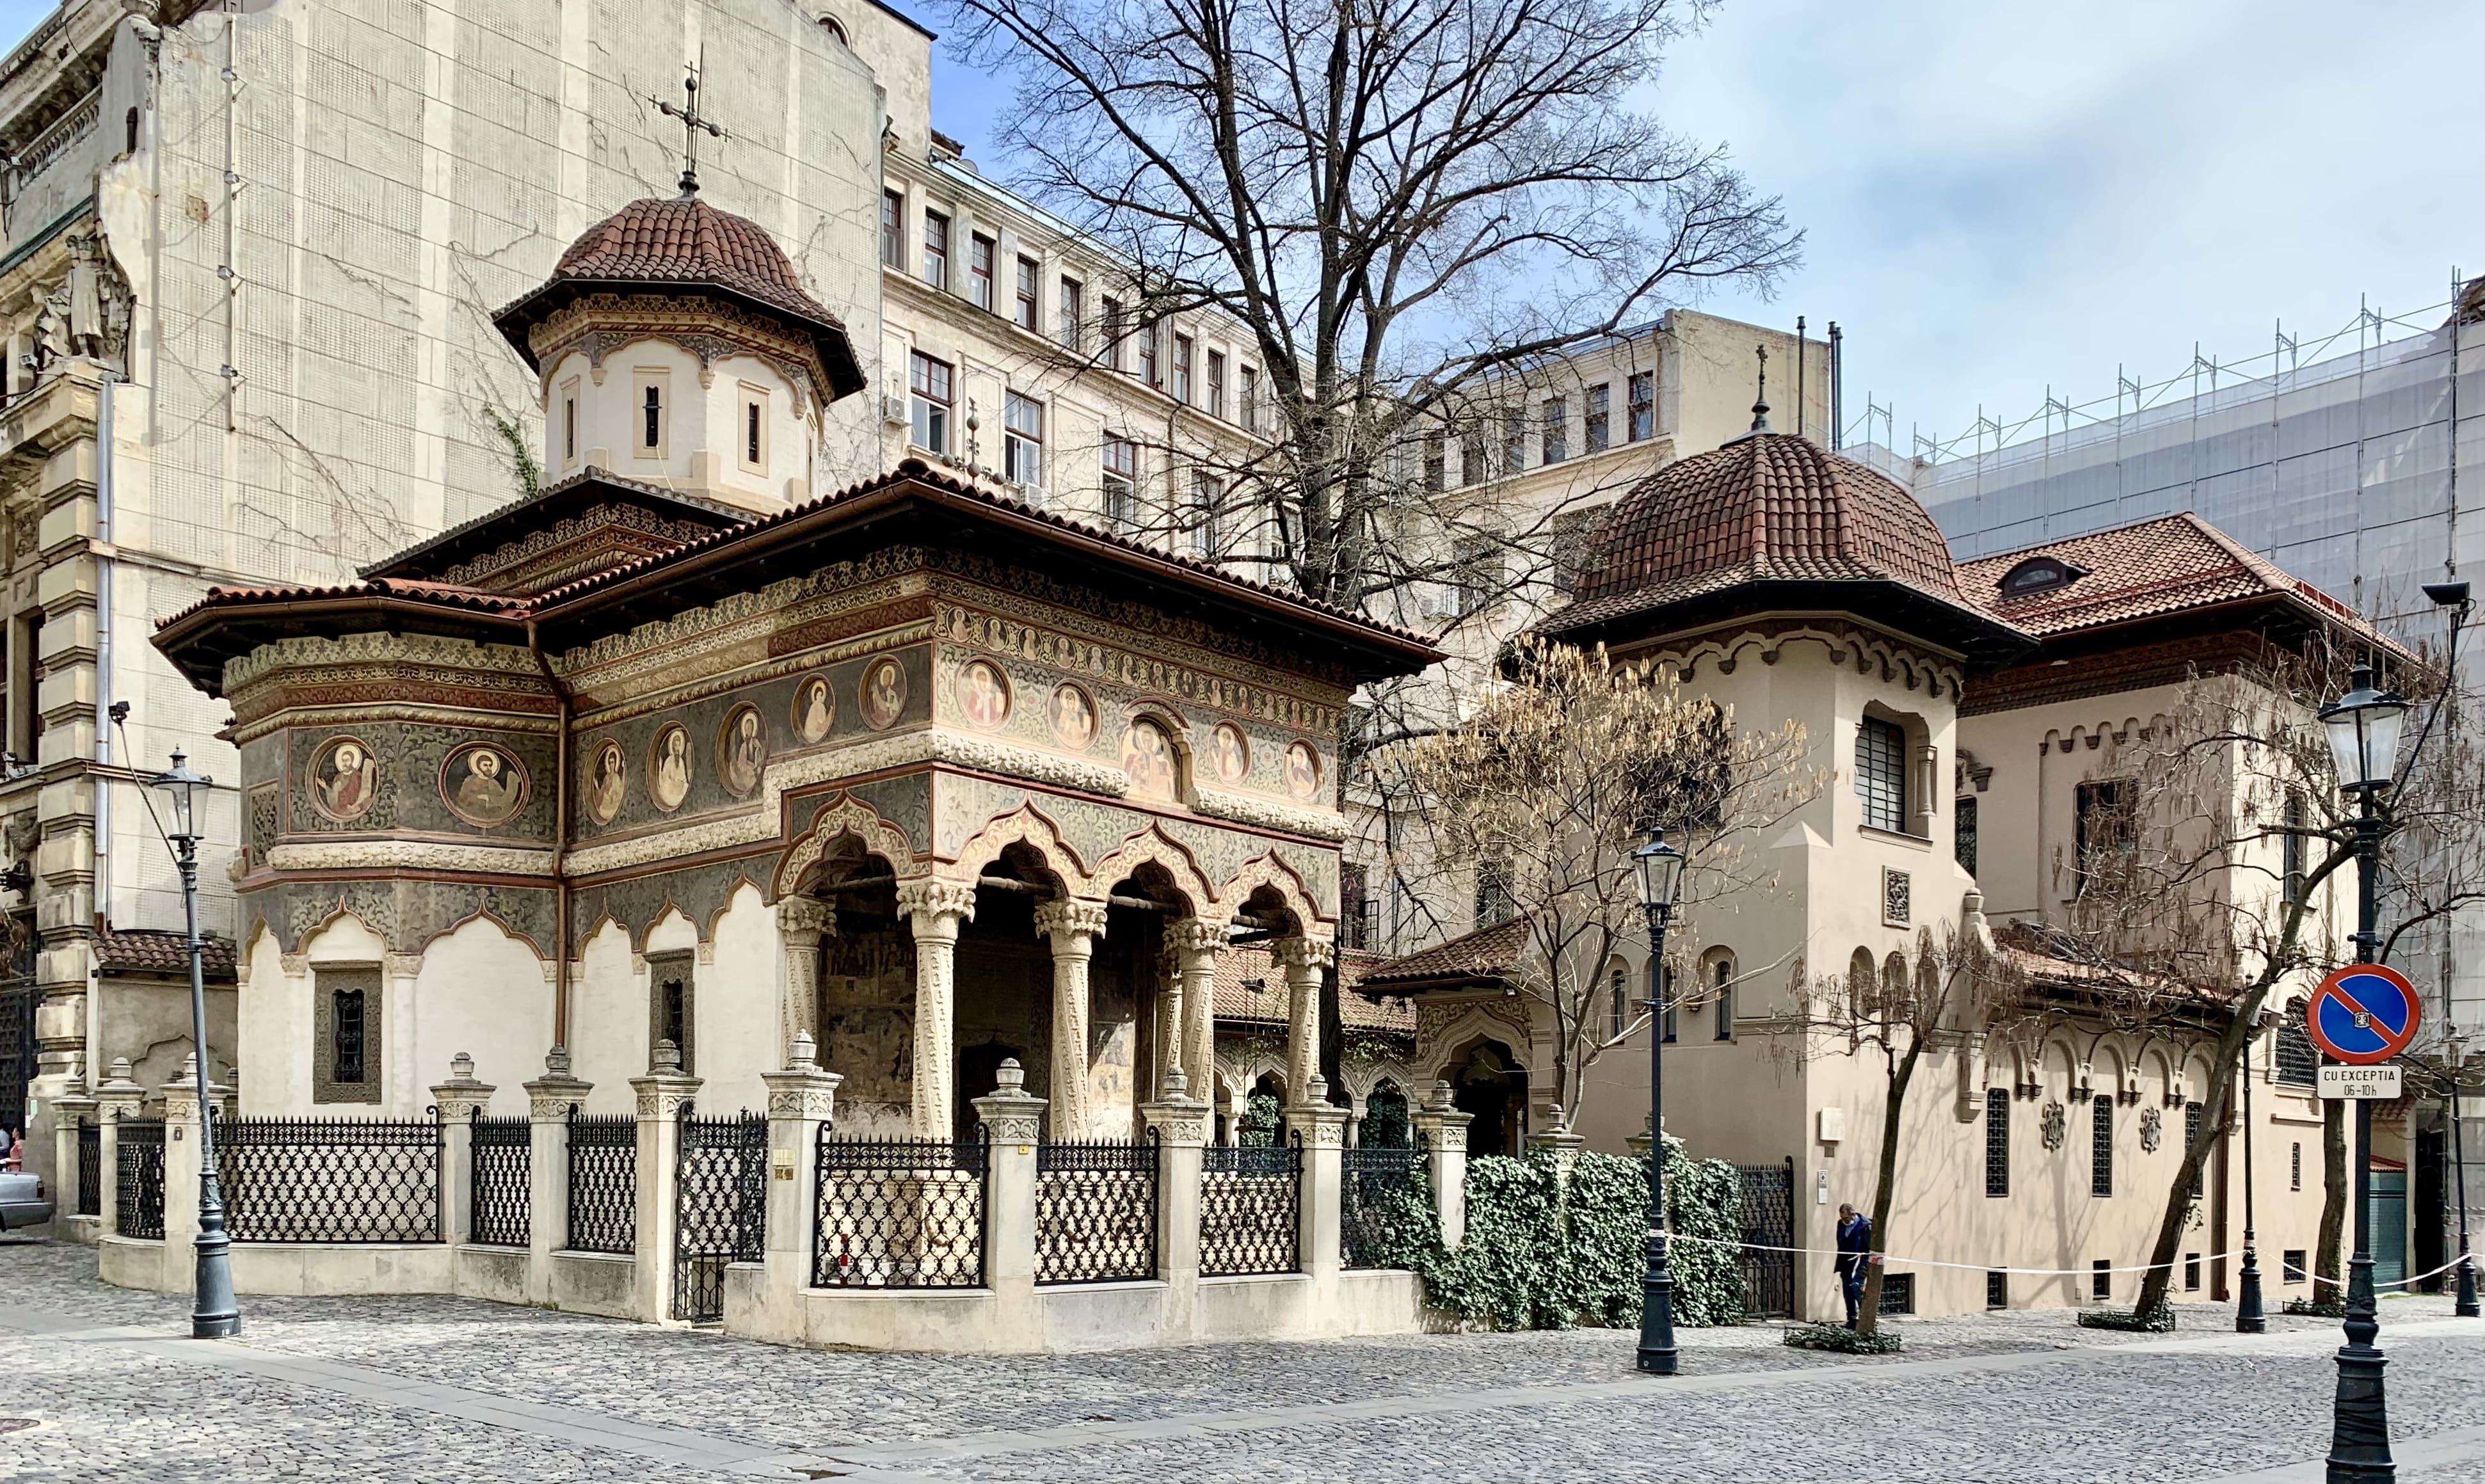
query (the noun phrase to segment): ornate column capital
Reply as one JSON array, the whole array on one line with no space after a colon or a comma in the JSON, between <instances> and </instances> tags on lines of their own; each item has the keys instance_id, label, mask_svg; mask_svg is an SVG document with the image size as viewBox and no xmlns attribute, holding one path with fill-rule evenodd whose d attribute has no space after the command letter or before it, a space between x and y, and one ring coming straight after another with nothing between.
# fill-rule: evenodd
<instances>
[{"instance_id":1,"label":"ornate column capital","mask_svg":"<svg viewBox=\"0 0 2485 1484\"><path fill-rule=\"evenodd\" d=\"M1274 940L1269 945L1272 955L1286 970L1290 977L1316 974L1335 962L1335 946L1332 940L1297 936Z\"/></svg>"},{"instance_id":2,"label":"ornate column capital","mask_svg":"<svg viewBox=\"0 0 2485 1484\"><path fill-rule=\"evenodd\" d=\"M1226 922L1195 917L1179 919L1166 926L1165 941L1183 954L1210 953L1223 949L1229 945L1230 929Z\"/></svg>"},{"instance_id":3,"label":"ornate column capital","mask_svg":"<svg viewBox=\"0 0 2485 1484\"><path fill-rule=\"evenodd\" d=\"M835 909L829 903L808 896L790 896L777 903L776 911L780 931L790 940L807 939L814 943L824 934L833 933L835 926Z\"/></svg>"},{"instance_id":4,"label":"ornate column capital","mask_svg":"<svg viewBox=\"0 0 2485 1484\"><path fill-rule=\"evenodd\" d=\"M660 1071L628 1080L636 1097L636 1112L639 1119L670 1119L677 1116L682 1106L693 1101L703 1083L701 1079L672 1071Z\"/></svg>"},{"instance_id":5,"label":"ornate column capital","mask_svg":"<svg viewBox=\"0 0 2485 1484\"><path fill-rule=\"evenodd\" d=\"M468 1054L461 1052L452 1057L451 1076L447 1082L433 1086L430 1089L439 1117L445 1122L469 1120L476 1113L487 1109L496 1086L481 1083L474 1077L474 1060Z\"/></svg>"},{"instance_id":6,"label":"ornate column capital","mask_svg":"<svg viewBox=\"0 0 2485 1484\"><path fill-rule=\"evenodd\" d=\"M1290 1127L1299 1132L1305 1148L1343 1148L1349 1111L1326 1102L1327 1085L1324 1079L1315 1075L1306 1080L1301 1100L1283 1111Z\"/></svg>"},{"instance_id":7,"label":"ornate column capital","mask_svg":"<svg viewBox=\"0 0 2485 1484\"><path fill-rule=\"evenodd\" d=\"M143 1104L147 1095L146 1089L132 1080L132 1067L126 1058L112 1061L106 1081L95 1088L93 1095L103 1118L113 1120L132 1115Z\"/></svg>"},{"instance_id":8,"label":"ornate column capital","mask_svg":"<svg viewBox=\"0 0 2485 1484\"><path fill-rule=\"evenodd\" d=\"M793 1067L782 1071L763 1073L760 1078L767 1090L767 1114L773 1118L795 1118L825 1122L833 1120L834 1095L843 1079L840 1074L820 1070L815 1063L807 1067Z\"/></svg>"},{"instance_id":9,"label":"ornate column capital","mask_svg":"<svg viewBox=\"0 0 2485 1484\"><path fill-rule=\"evenodd\" d=\"M959 921L972 920L975 902L974 885L929 876L899 882L894 890L900 914L912 920L914 930L918 937L933 934L954 934Z\"/></svg>"},{"instance_id":10,"label":"ornate column capital","mask_svg":"<svg viewBox=\"0 0 2485 1484\"><path fill-rule=\"evenodd\" d=\"M1106 902L1064 896L1039 902L1034 910L1034 926L1037 936L1051 940L1055 952L1080 946L1076 940L1096 938L1105 935L1108 910Z\"/></svg>"},{"instance_id":11,"label":"ornate column capital","mask_svg":"<svg viewBox=\"0 0 2485 1484\"><path fill-rule=\"evenodd\" d=\"M583 1105L593 1085L572 1076L570 1056L565 1048L554 1047L545 1057L546 1072L544 1077L523 1084L522 1087L529 1097L531 1118L537 1121L558 1121L565 1118L570 1107Z\"/></svg>"},{"instance_id":12,"label":"ornate column capital","mask_svg":"<svg viewBox=\"0 0 2485 1484\"><path fill-rule=\"evenodd\" d=\"M1004 1058L997 1072L997 1091L971 1102L992 1144L1036 1142L1041 1136L1046 1101L1024 1092L1024 1071L1015 1058Z\"/></svg>"}]
</instances>

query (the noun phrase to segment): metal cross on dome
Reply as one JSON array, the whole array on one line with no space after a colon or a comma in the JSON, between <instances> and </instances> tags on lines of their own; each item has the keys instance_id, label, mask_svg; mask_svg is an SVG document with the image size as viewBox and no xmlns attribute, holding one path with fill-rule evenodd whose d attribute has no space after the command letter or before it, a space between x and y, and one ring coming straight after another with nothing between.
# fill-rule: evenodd
<instances>
[{"instance_id":1,"label":"metal cross on dome","mask_svg":"<svg viewBox=\"0 0 2485 1484\"><path fill-rule=\"evenodd\" d=\"M686 104L678 106L660 98L649 99L662 113L680 120L685 129L685 164L679 180L682 200L696 197L698 187L696 170L697 138L701 130L721 141L730 137L724 131L698 112L697 101L701 66L688 63L685 84Z\"/></svg>"}]
</instances>

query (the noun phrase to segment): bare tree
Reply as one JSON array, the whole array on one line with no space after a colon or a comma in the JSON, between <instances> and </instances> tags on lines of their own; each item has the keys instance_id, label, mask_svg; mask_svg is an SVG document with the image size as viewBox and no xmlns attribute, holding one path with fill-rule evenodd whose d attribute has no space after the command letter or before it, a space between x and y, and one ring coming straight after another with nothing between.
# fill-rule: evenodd
<instances>
[{"instance_id":1,"label":"bare tree","mask_svg":"<svg viewBox=\"0 0 2485 1484\"><path fill-rule=\"evenodd\" d=\"M1602 649L1581 650L1529 637L1516 646L1514 678L1466 726L1394 749L1386 764L1403 774L1403 798L1422 801L1422 812L1409 822L1423 868L1465 881L1487 872L1523 945L1507 972L1510 987L1552 1031L1551 1091L1567 1124L1575 1114L1587 1067L1648 1021L1643 1014L1617 1028L1599 990L1605 967L1625 945L1640 941L1642 918L1632 855L1651 824L1685 854L1678 913L1692 918L1707 904L1772 885L1751 843L1816 795L1821 779L1806 765L1803 730L1793 723L1772 730L1739 729L1714 701L1684 694L1670 673L1613 662Z\"/></svg>"}]
</instances>

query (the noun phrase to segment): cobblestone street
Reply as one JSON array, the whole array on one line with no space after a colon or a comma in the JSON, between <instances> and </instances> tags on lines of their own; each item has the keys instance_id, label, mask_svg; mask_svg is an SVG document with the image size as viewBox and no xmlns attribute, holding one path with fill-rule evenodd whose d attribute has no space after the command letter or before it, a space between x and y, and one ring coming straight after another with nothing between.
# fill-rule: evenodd
<instances>
[{"instance_id":1,"label":"cobblestone street","mask_svg":"<svg viewBox=\"0 0 2485 1484\"><path fill-rule=\"evenodd\" d=\"M970 1359L799 1352L715 1336L449 1299L245 1299L246 1340L213 1347L185 1340L185 1303L99 1285L84 1250L37 1245L0 1246L0 1349L15 1378L0 1414L34 1425L0 1435L0 1478L56 1481L472 1479L543 1481L754 1477L1064 1481L1771 1480L2286 1481L2316 1478L2327 1433L2334 1323L2278 1318L2265 1338L2233 1336L2223 1308L2189 1308L2175 1336L2149 1338L2079 1331L2062 1311L1904 1322L1905 1355L1865 1360L1787 1351L1773 1327L1684 1332L1685 1376L1659 1384L1630 1374L1630 1336L1602 1331L1143 1351L1056 1359ZM2485 1484L2485 1331L2450 1320L2444 1300L2412 1297L2384 1305L2393 1434L2409 1484Z\"/></svg>"}]
</instances>

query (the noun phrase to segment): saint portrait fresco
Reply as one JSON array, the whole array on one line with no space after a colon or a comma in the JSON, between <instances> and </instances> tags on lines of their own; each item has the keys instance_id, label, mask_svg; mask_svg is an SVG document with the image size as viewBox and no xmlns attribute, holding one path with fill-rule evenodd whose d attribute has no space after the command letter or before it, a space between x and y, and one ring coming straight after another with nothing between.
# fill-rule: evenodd
<instances>
[{"instance_id":1,"label":"saint portrait fresco","mask_svg":"<svg viewBox=\"0 0 2485 1484\"><path fill-rule=\"evenodd\" d=\"M956 685L956 698L962 713L969 724L982 729L997 729L1006 718L1010 706L1006 682L997 667L986 661L976 660L967 665L960 673Z\"/></svg>"},{"instance_id":2,"label":"saint portrait fresco","mask_svg":"<svg viewBox=\"0 0 2485 1484\"><path fill-rule=\"evenodd\" d=\"M862 709L865 721L875 728L886 728L896 721L904 708L908 689L904 672L895 660L884 658L873 663L865 673L862 687Z\"/></svg>"},{"instance_id":3,"label":"saint portrait fresco","mask_svg":"<svg viewBox=\"0 0 2485 1484\"><path fill-rule=\"evenodd\" d=\"M677 809L687 796L691 780L690 735L680 724L666 727L658 735L652 752L649 778L649 795L659 809L668 811Z\"/></svg>"},{"instance_id":4,"label":"saint portrait fresco","mask_svg":"<svg viewBox=\"0 0 2485 1484\"><path fill-rule=\"evenodd\" d=\"M1213 750L1215 775L1221 783L1233 783L1242 781L1249 771L1250 759L1248 744L1239 728L1230 724L1220 724L1213 732Z\"/></svg>"},{"instance_id":5,"label":"saint portrait fresco","mask_svg":"<svg viewBox=\"0 0 2485 1484\"><path fill-rule=\"evenodd\" d=\"M524 805L530 783L523 766L506 751L491 744L468 744L452 751L443 764L440 783L444 801L457 817L477 826L491 827L505 823Z\"/></svg>"},{"instance_id":6,"label":"saint portrait fresco","mask_svg":"<svg viewBox=\"0 0 2485 1484\"><path fill-rule=\"evenodd\" d=\"M1309 743L1297 741L1288 747L1284 761L1284 777L1287 792L1298 800L1309 800L1317 792L1321 780L1321 766L1317 753Z\"/></svg>"},{"instance_id":7,"label":"saint portrait fresco","mask_svg":"<svg viewBox=\"0 0 2485 1484\"><path fill-rule=\"evenodd\" d=\"M834 721L834 700L829 681L825 676L812 676L797 688L793 716L796 733L806 743L819 743L829 735Z\"/></svg>"},{"instance_id":8,"label":"saint portrait fresco","mask_svg":"<svg viewBox=\"0 0 2485 1484\"><path fill-rule=\"evenodd\" d=\"M1130 795L1135 799L1170 803L1178 799L1178 758L1170 736L1159 723L1141 719L1131 724L1122 742L1120 762L1130 782Z\"/></svg>"},{"instance_id":9,"label":"saint portrait fresco","mask_svg":"<svg viewBox=\"0 0 2485 1484\"><path fill-rule=\"evenodd\" d=\"M368 747L354 738L340 738L329 743L314 756L307 782L314 809L322 816L337 823L349 823L368 812L375 800L377 784L376 762Z\"/></svg>"},{"instance_id":10,"label":"saint portrait fresco","mask_svg":"<svg viewBox=\"0 0 2485 1484\"><path fill-rule=\"evenodd\" d=\"M1084 692L1075 685L1063 684L1056 689L1051 699L1051 723L1053 734L1064 745L1075 750L1084 750L1096 740L1097 725L1094 703Z\"/></svg>"},{"instance_id":11,"label":"saint portrait fresco","mask_svg":"<svg viewBox=\"0 0 2485 1484\"><path fill-rule=\"evenodd\" d=\"M619 814L626 798L626 757L619 742L607 739L595 749L590 760L584 798L587 813L597 824L609 824Z\"/></svg>"},{"instance_id":12,"label":"saint portrait fresco","mask_svg":"<svg viewBox=\"0 0 2485 1484\"><path fill-rule=\"evenodd\" d=\"M728 791L740 798L757 790L769 756L761 715L755 706L743 703L729 712L719 739L720 773Z\"/></svg>"}]
</instances>

